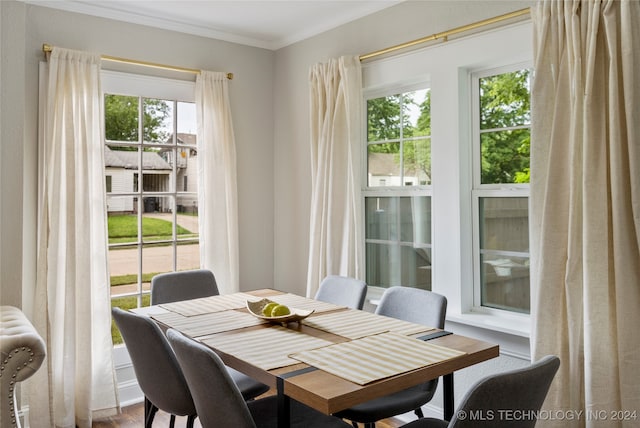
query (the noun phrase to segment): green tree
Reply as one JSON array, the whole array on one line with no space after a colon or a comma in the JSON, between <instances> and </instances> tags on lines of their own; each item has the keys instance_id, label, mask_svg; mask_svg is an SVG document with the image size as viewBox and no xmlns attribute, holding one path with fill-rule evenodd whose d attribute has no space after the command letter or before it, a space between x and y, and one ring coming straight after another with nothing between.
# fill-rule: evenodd
<instances>
[{"instance_id":1,"label":"green tree","mask_svg":"<svg viewBox=\"0 0 640 428\"><path fill-rule=\"evenodd\" d=\"M499 183L529 183L529 173L530 133L528 126L530 122L530 73L528 69L500 74L480 79L480 91L481 165L482 171L481 175L482 183L486 184Z\"/></svg>"},{"instance_id":2,"label":"green tree","mask_svg":"<svg viewBox=\"0 0 640 428\"><path fill-rule=\"evenodd\" d=\"M422 177L419 180L424 183L423 176L430 176L430 130L430 91L426 92L425 100L416 100L416 95L422 91L416 91L373 99L367 102L367 121L368 142L379 142L368 147L369 153L385 153L394 154L396 164L400 165L401 159L400 154L401 146L399 142L401 135L404 140L402 146L402 160L405 173ZM421 113L416 125L412 123L411 112L417 105ZM407 139L424 135L425 139L407 141Z\"/></svg>"},{"instance_id":3,"label":"green tree","mask_svg":"<svg viewBox=\"0 0 640 428\"><path fill-rule=\"evenodd\" d=\"M139 134L139 101L138 97L107 94L105 98L105 135L107 140L137 142ZM167 122L171 115L171 104L165 100L153 99L143 99L143 141L156 143L166 142L169 137L170 133L166 131Z\"/></svg>"},{"instance_id":4,"label":"green tree","mask_svg":"<svg viewBox=\"0 0 640 428\"><path fill-rule=\"evenodd\" d=\"M431 134L431 93L430 89L426 91L425 97L420 106L420 115L417 122L417 127L419 135L423 135L430 136Z\"/></svg>"},{"instance_id":5,"label":"green tree","mask_svg":"<svg viewBox=\"0 0 640 428\"><path fill-rule=\"evenodd\" d=\"M392 95L392 96L376 98L367 101L367 124L368 142L378 141L393 140L400 137L400 95Z\"/></svg>"},{"instance_id":6,"label":"green tree","mask_svg":"<svg viewBox=\"0 0 640 428\"><path fill-rule=\"evenodd\" d=\"M400 94L368 100L367 105L367 130L369 142L395 140L399 140L401 133L401 129L404 138L412 136L414 132L414 128L410 120L409 110L412 105L416 105L411 93L407 94ZM388 153L391 146L384 144L377 144L378 148L371 151Z\"/></svg>"},{"instance_id":7,"label":"green tree","mask_svg":"<svg viewBox=\"0 0 640 428\"><path fill-rule=\"evenodd\" d=\"M423 100L419 105L420 115L418 118L415 129L412 130L411 136L416 137L423 136L426 138L417 140L404 142L404 159L405 171L412 172L420 177L421 184L430 184L431 172L431 92L427 89Z\"/></svg>"},{"instance_id":8,"label":"green tree","mask_svg":"<svg viewBox=\"0 0 640 428\"><path fill-rule=\"evenodd\" d=\"M526 69L490 76L480 79L481 175L483 183L528 183L530 174L529 166L530 150L530 71ZM369 153L392 153L396 155L396 162L400 165L400 145L398 141L401 135L405 138L424 136L426 138L404 141L402 149L404 169L407 174L422 174L431 177L431 92L427 90L423 100L416 102L415 95L420 92L407 93L372 99L367 102L367 130L369 142L380 142L369 146ZM420 109L420 115L414 127L411 122L409 112L416 104Z\"/></svg>"}]
</instances>

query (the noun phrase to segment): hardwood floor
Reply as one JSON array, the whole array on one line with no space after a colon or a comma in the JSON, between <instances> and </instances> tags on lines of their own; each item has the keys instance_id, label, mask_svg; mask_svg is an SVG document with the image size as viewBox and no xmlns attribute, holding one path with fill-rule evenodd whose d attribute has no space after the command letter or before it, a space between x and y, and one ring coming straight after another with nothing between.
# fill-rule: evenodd
<instances>
[{"instance_id":1,"label":"hardwood floor","mask_svg":"<svg viewBox=\"0 0 640 428\"><path fill-rule=\"evenodd\" d=\"M141 403L135 405L129 406L122 409L122 413L115 417L94 421L91 428L139 428L144 427L144 405ZM163 428L169 426L170 415L159 410L155 417L153 425L154 428ZM402 426L403 422L393 418L381 421L376 424L376 428L397 428ZM182 428L186 426L187 417L177 417L175 428ZM194 428L202 428L197 418Z\"/></svg>"}]
</instances>

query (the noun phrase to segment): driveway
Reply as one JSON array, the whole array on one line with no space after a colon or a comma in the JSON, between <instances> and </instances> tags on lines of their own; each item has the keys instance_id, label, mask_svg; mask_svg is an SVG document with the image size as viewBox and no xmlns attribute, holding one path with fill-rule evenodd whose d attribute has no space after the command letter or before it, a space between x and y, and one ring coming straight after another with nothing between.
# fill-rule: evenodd
<instances>
[{"instance_id":1,"label":"driveway","mask_svg":"<svg viewBox=\"0 0 640 428\"><path fill-rule=\"evenodd\" d=\"M177 214L177 224L182 227L194 233L197 233L199 228L198 221L198 216L191 215ZM172 213L145 213L142 217L156 218L172 222Z\"/></svg>"}]
</instances>

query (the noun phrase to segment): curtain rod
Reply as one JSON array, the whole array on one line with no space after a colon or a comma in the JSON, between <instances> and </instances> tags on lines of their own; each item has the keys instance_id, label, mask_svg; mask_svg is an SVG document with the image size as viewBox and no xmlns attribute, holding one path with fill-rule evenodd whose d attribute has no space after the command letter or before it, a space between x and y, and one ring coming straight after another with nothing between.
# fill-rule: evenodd
<instances>
[{"instance_id":1,"label":"curtain rod","mask_svg":"<svg viewBox=\"0 0 640 428\"><path fill-rule=\"evenodd\" d=\"M101 59L107 61L136 65L172 71L182 72L196 74L200 74L200 70L176 66L167 65L143 61L105 55L101 55ZM42 49L45 54L52 52L53 46L44 43ZM230 81L234 78L233 73L227 73L227 77Z\"/></svg>"},{"instance_id":2,"label":"curtain rod","mask_svg":"<svg viewBox=\"0 0 640 428\"><path fill-rule=\"evenodd\" d=\"M503 21L525 15L530 13L530 8L527 8L501 15L459 27L453 29L414 40L379 50L359 56L360 61L362 61L399 50L439 39L447 39L449 36L468 31Z\"/></svg>"}]
</instances>

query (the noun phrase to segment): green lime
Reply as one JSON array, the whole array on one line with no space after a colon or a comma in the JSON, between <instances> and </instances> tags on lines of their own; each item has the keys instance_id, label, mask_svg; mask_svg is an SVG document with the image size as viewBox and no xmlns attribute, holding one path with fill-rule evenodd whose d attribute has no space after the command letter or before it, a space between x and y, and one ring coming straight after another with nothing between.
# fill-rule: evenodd
<instances>
[{"instance_id":1,"label":"green lime","mask_svg":"<svg viewBox=\"0 0 640 428\"><path fill-rule=\"evenodd\" d=\"M288 315L291 313L289 308L287 306L283 305L277 305L272 309L270 317L276 317Z\"/></svg>"},{"instance_id":2,"label":"green lime","mask_svg":"<svg viewBox=\"0 0 640 428\"><path fill-rule=\"evenodd\" d=\"M267 317L272 316L271 313L273 309L277 306L278 306L278 303L274 302L270 302L265 305L262 310L262 314Z\"/></svg>"}]
</instances>

